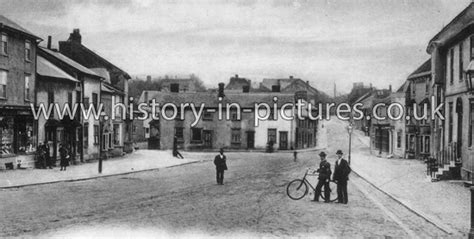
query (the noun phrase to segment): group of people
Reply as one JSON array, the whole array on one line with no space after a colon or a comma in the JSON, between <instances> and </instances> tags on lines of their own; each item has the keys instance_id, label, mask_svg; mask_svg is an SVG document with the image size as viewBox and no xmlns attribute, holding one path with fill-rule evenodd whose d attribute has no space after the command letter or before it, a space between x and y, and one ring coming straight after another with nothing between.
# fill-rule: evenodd
<instances>
[{"instance_id":1,"label":"group of people","mask_svg":"<svg viewBox=\"0 0 474 239\"><path fill-rule=\"evenodd\" d=\"M351 169L349 163L343 158L343 154L342 150L337 150L336 154L337 158L334 169L334 173L332 173L330 163L326 159L326 154L324 151L319 154L321 161L319 167L317 171L319 174L318 179L318 183L316 187L313 201L319 201L320 196L322 187L324 187L324 194L325 202L330 202L330 192L329 183L331 179L337 183L337 189L338 203L348 204L347 183Z\"/></svg>"},{"instance_id":2,"label":"group of people","mask_svg":"<svg viewBox=\"0 0 474 239\"><path fill-rule=\"evenodd\" d=\"M49 144L46 142L42 143L40 143L38 147L36 152L37 156L38 167L41 168L45 169L47 168L52 169L55 164L55 159L51 157ZM62 144L59 145L60 165L60 171L66 170L66 167L69 166L70 154L71 151L69 146Z\"/></svg>"}]
</instances>

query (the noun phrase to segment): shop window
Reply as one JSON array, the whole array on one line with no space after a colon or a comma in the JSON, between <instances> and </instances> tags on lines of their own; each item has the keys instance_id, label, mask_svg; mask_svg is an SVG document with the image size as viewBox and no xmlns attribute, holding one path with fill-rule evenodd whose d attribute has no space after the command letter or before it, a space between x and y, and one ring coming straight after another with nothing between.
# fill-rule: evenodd
<instances>
[{"instance_id":1,"label":"shop window","mask_svg":"<svg viewBox=\"0 0 474 239\"><path fill-rule=\"evenodd\" d=\"M0 123L1 123L0 127L1 131L0 135L1 137L1 145L0 143L1 149L0 154L4 155L13 154L13 134L14 136L13 127L13 118L11 117L2 117Z\"/></svg>"},{"instance_id":2,"label":"shop window","mask_svg":"<svg viewBox=\"0 0 474 239\"><path fill-rule=\"evenodd\" d=\"M94 139L94 143L96 146L99 142L99 127L98 125L94 125L93 127Z\"/></svg>"}]
</instances>

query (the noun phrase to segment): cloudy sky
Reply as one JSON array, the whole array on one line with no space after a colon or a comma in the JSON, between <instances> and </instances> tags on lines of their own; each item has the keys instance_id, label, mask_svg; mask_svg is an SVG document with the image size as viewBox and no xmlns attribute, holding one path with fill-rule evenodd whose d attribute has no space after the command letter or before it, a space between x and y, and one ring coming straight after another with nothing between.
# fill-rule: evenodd
<instances>
[{"instance_id":1,"label":"cloudy sky","mask_svg":"<svg viewBox=\"0 0 474 239\"><path fill-rule=\"evenodd\" d=\"M354 0L234 1L199 1L97 0L86 1L56 0L0 0L0 13L15 21L44 39L51 34L53 38L53 47L60 40L66 40L73 28L80 28L84 45L102 55L132 75L176 75L197 74L208 86L213 87L219 82L225 82L235 73L259 82L262 78L287 77L291 75L310 81L313 86L331 93L335 81L340 92L349 91L353 82L373 83L377 87L399 86L410 73L429 57L425 49L430 38L471 2L470 0Z\"/></svg>"}]
</instances>

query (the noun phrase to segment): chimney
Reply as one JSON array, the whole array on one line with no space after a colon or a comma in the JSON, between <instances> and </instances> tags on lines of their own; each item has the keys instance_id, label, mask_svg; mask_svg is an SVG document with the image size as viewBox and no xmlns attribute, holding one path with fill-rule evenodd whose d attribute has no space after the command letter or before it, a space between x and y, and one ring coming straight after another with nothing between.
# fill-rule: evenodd
<instances>
[{"instance_id":1,"label":"chimney","mask_svg":"<svg viewBox=\"0 0 474 239\"><path fill-rule=\"evenodd\" d=\"M392 92L392 85L390 83L389 87L389 91Z\"/></svg>"},{"instance_id":2,"label":"chimney","mask_svg":"<svg viewBox=\"0 0 474 239\"><path fill-rule=\"evenodd\" d=\"M69 41L75 42L81 44L82 41L81 40L82 38L80 34L80 29L77 28L72 30L74 31L70 34Z\"/></svg>"},{"instance_id":3,"label":"chimney","mask_svg":"<svg viewBox=\"0 0 474 239\"><path fill-rule=\"evenodd\" d=\"M290 74L289 79L293 79L293 76L291 75Z\"/></svg>"},{"instance_id":4,"label":"chimney","mask_svg":"<svg viewBox=\"0 0 474 239\"><path fill-rule=\"evenodd\" d=\"M47 49L51 49L51 44L52 38L49 34L47 42Z\"/></svg>"},{"instance_id":5,"label":"chimney","mask_svg":"<svg viewBox=\"0 0 474 239\"><path fill-rule=\"evenodd\" d=\"M237 74L235 74L235 78L239 78L239 75Z\"/></svg>"},{"instance_id":6,"label":"chimney","mask_svg":"<svg viewBox=\"0 0 474 239\"><path fill-rule=\"evenodd\" d=\"M371 82L370 84L370 89L372 90L373 89L372 84Z\"/></svg>"},{"instance_id":7,"label":"chimney","mask_svg":"<svg viewBox=\"0 0 474 239\"><path fill-rule=\"evenodd\" d=\"M220 97L224 98L225 96L224 92L224 88L225 84L221 82L221 83L218 84L218 97Z\"/></svg>"}]
</instances>

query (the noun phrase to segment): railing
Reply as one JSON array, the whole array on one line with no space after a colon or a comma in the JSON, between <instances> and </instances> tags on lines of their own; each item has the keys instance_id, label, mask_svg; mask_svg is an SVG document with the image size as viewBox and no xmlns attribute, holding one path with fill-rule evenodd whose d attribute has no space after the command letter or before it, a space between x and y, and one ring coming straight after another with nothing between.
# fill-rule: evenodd
<instances>
[{"instance_id":1,"label":"railing","mask_svg":"<svg viewBox=\"0 0 474 239\"><path fill-rule=\"evenodd\" d=\"M430 176L435 177L435 172L437 172L439 167L440 168L444 167L444 165L448 165L452 162L454 163L458 162L458 149L457 144L458 143L454 142L445 147L446 148L435 153L435 158L426 158L425 161L427 164L427 175L432 175Z\"/></svg>"}]
</instances>

